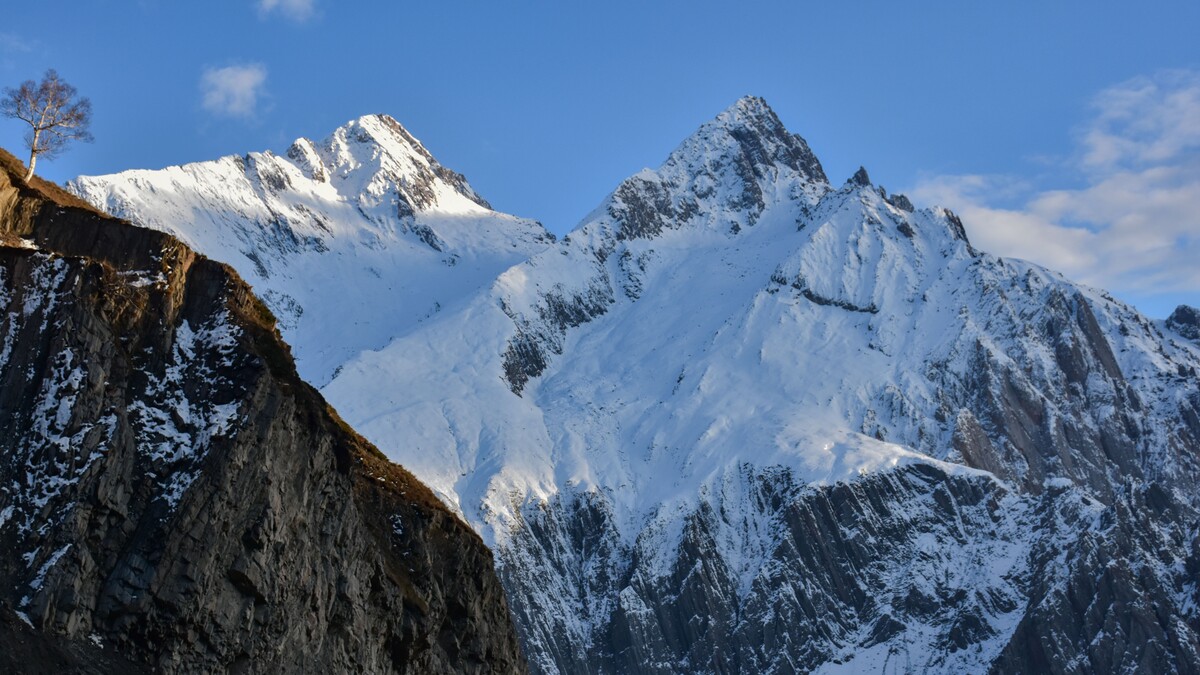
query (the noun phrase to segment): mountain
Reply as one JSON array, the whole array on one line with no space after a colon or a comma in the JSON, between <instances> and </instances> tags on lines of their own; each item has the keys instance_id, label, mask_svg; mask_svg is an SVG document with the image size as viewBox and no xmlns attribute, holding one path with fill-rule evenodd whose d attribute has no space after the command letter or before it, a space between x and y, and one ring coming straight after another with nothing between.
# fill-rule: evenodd
<instances>
[{"instance_id":1,"label":"mountain","mask_svg":"<svg viewBox=\"0 0 1200 675\"><path fill-rule=\"evenodd\" d=\"M342 422L313 388L301 381L269 312L231 268L196 254L172 236L132 226L94 210L47 183L24 184L19 161L0 151L0 547L0 670L7 672L437 672L514 673L526 670L490 553L481 540L408 472L390 462Z\"/></svg>"},{"instance_id":2,"label":"mountain","mask_svg":"<svg viewBox=\"0 0 1200 675\"><path fill-rule=\"evenodd\" d=\"M387 115L368 115L344 125L319 144L301 137L281 156L268 151L151 171L130 171L110 176L77 178L67 188L108 212L174 235L192 248L237 268L279 318L284 336L293 347L301 376L317 385L327 382L340 365L363 350L384 347L391 339L489 283L498 274L554 240L537 222L497 213L469 187L463 176L443 167L407 130Z\"/></svg>"},{"instance_id":3,"label":"mountain","mask_svg":"<svg viewBox=\"0 0 1200 675\"><path fill-rule=\"evenodd\" d=\"M530 667L540 673L1043 672L1200 671L1198 460L1200 452L1200 346L1189 337L1195 313L1182 308L1169 322L1152 322L1110 296L1026 262L999 258L973 248L957 215L941 208L921 208L872 184L865 169L835 186L805 141L786 129L764 100L741 99L682 143L660 167L628 178L568 236L502 272L471 296L346 361L322 392L356 429L424 481L491 544Z\"/></svg>"}]
</instances>

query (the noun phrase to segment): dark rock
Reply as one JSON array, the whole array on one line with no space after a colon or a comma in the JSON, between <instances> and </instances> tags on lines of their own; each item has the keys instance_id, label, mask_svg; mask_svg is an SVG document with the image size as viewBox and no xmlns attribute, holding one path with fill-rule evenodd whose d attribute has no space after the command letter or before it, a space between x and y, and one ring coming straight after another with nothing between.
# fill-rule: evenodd
<instances>
[{"instance_id":1,"label":"dark rock","mask_svg":"<svg viewBox=\"0 0 1200 675\"><path fill-rule=\"evenodd\" d=\"M581 325L605 313L615 299L612 289L606 285L592 284L582 292L568 295L562 288L555 288L543 294L536 309L538 314L537 321L519 320L519 330L509 343L503 356L505 378L513 392L519 395L529 379L539 376L549 363L550 354L562 354L562 339L567 329Z\"/></svg>"},{"instance_id":2,"label":"dark rock","mask_svg":"<svg viewBox=\"0 0 1200 675\"><path fill-rule=\"evenodd\" d=\"M434 250L440 252L445 251L445 244L431 227L422 223L413 223L406 228L412 232L425 244Z\"/></svg>"},{"instance_id":3,"label":"dark rock","mask_svg":"<svg viewBox=\"0 0 1200 675\"><path fill-rule=\"evenodd\" d=\"M677 207L673 201L670 192L661 184L635 177L622 183L614 193L614 199L608 213L620 224L617 234L618 239L644 239L656 237L666 228L674 228L685 222L697 212L696 204L690 200Z\"/></svg>"},{"instance_id":4,"label":"dark rock","mask_svg":"<svg viewBox=\"0 0 1200 675\"><path fill-rule=\"evenodd\" d=\"M112 645L106 646L98 639L72 639L35 630L9 608L0 605L0 672L28 675L102 675L114 673L125 675L147 675L152 672L147 666L124 658Z\"/></svg>"},{"instance_id":5,"label":"dark rock","mask_svg":"<svg viewBox=\"0 0 1200 675\"><path fill-rule=\"evenodd\" d=\"M792 287L799 292L801 296L813 303L824 306L834 306L848 311L861 313L874 314L878 313L878 309L873 303L866 306L860 306L853 303L837 299L823 297L811 290L804 278L801 277L792 282Z\"/></svg>"},{"instance_id":6,"label":"dark rock","mask_svg":"<svg viewBox=\"0 0 1200 675\"><path fill-rule=\"evenodd\" d=\"M1200 342L1200 310L1187 305L1179 305L1166 320L1167 327L1192 341Z\"/></svg>"},{"instance_id":7,"label":"dark rock","mask_svg":"<svg viewBox=\"0 0 1200 675\"><path fill-rule=\"evenodd\" d=\"M1174 559L1180 543L1191 542L1189 560L1195 559L1197 513L1189 506L1172 500L1161 509L1146 508L1147 487L1130 481L1126 495L1104 510L1099 520L1088 504L1059 496L1042 508L1043 520L1039 527L1055 545L1034 549L1028 610L990 671L997 673L1039 672L1052 673L1091 672L1200 672L1200 659L1195 648L1200 623L1175 609L1178 603L1196 603L1195 579L1184 570L1163 569L1156 561ZM1166 494L1160 491L1151 499L1162 500Z\"/></svg>"},{"instance_id":8,"label":"dark rock","mask_svg":"<svg viewBox=\"0 0 1200 675\"><path fill-rule=\"evenodd\" d=\"M921 569L957 569L957 549L983 545L1022 548L1022 514L998 507L1006 495L998 483L987 479L951 477L928 467L916 466L827 487L810 488L796 482L785 470L765 475L749 470L731 479L729 494L745 495L736 503L702 501L686 520L678 545L667 546L648 530L631 549L622 546L604 499L588 493L525 511L526 529L498 561L535 671L560 673L805 672L852 652L931 629L956 650L972 650L1003 630L1004 615L1022 605L1020 564L1011 578L963 568L965 576L944 588L922 576ZM742 548L737 554L751 559L731 560L719 552L734 523L758 523L771 538L764 549ZM547 579L519 561L535 555L561 566L554 577L571 580L564 588L544 588ZM596 624L598 633L585 646L567 639L566 627L576 621ZM559 606L560 592L590 613L563 620ZM753 581L746 586L736 565L748 565ZM937 661L913 663L913 669L937 668ZM926 538L942 542L939 548L920 547ZM935 499L944 503L938 511L924 507ZM551 558L541 551L546 545L556 552Z\"/></svg>"},{"instance_id":9,"label":"dark rock","mask_svg":"<svg viewBox=\"0 0 1200 675\"><path fill-rule=\"evenodd\" d=\"M965 243L971 255L977 256L978 254L971 244L967 236L965 228L960 217L949 209L945 209L944 213L947 224L953 237Z\"/></svg>"},{"instance_id":10,"label":"dark rock","mask_svg":"<svg viewBox=\"0 0 1200 675\"><path fill-rule=\"evenodd\" d=\"M887 201L896 208L902 211L910 213L914 212L915 208L911 201L904 194L894 194L887 197Z\"/></svg>"}]
</instances>

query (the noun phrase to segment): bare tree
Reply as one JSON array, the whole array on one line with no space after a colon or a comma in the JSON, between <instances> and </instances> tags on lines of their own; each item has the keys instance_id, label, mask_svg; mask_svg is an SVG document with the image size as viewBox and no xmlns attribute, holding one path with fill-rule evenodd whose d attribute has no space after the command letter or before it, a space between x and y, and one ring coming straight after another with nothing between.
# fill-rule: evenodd
<instances>
[{"instance_id":1,"label":"bare tree","mask_svg":"<svg viewBox=\"0 0 1200 675\"><path fill-rule=\"evenodd\" d=\"M26 181L32 178L38 156L45 156L48 160L60 153L69 142L75 140L89 142L94 139L88 130L91 119L91 104L87 98L76 98L77 90L60 78L54 69L49 69L39 84L29 79L16 88L5 88L3 97L0 101L0 113L7 117L19 119L32 126L25 138L26 144L30 151Z\"/></svg>"}]
</instances>

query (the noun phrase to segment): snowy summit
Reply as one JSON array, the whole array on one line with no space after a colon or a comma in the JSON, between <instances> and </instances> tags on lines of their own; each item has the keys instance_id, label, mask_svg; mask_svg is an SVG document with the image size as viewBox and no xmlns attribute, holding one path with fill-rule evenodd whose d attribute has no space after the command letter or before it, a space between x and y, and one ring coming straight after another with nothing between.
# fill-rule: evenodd
<instances>
[{"instance_id":1,"label":"snowy summit","mask_svg":"<svg viewBox=\"0 0 1200 675\"><path fill-rule=\"evenodd\" d=\"M363 350L386 346L389 340L487 283L495 275L554 240L537 222L497 213L469 187L464 177L440 165L416 138L388 115L369 115L345 124L319 144L301 137L281 156L268 151L152 171L130 171L110 176L79 177L68 188L117 216L175 235L197 250L233 266L255 287L279 319L304 377L315 383L325 383L343 362Z\"/></svg>"}]
</instances>

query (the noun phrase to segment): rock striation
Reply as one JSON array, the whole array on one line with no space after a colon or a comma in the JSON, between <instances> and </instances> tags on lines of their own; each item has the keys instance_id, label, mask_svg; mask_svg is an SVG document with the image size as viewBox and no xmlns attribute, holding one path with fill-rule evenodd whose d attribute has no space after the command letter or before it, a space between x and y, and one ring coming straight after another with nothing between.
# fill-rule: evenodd
<instances>
[{"instance_id":1,"label":"rock striation","mask_svg":"<svg viewBox=\"0 0 1200 675\"><path fill-rule=\"evenodd\" d=\"M115 220L44 184L23 184L12 156L3 153L0 179L0 547L0 663L7 668L111 672L410 672L518 673L526 670L490 553L479 537L407 471L391 463L345 425L313 388L301 381L269 311L232 269L197 254L171 236Z\"/></svg>"}]
</instances>

